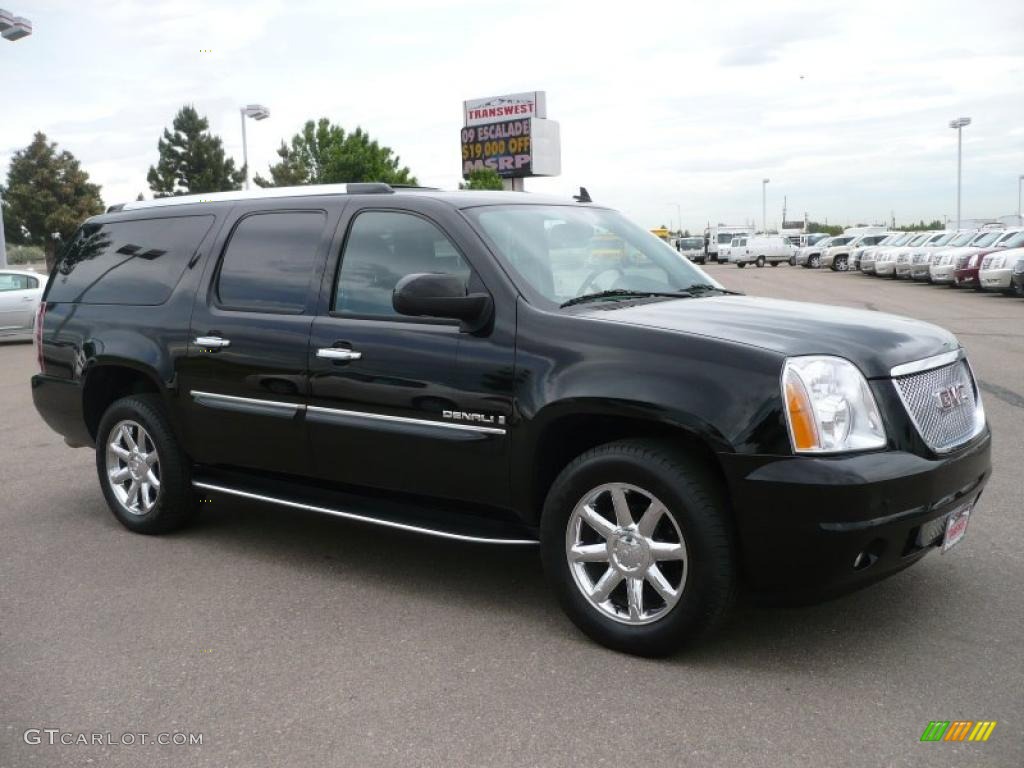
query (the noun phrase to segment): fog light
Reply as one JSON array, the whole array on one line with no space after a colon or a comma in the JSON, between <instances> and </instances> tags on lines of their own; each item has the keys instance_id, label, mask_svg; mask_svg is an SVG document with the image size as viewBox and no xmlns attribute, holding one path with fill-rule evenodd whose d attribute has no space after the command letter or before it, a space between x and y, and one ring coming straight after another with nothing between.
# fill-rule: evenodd
<instances>
[{"instance_id":1,"label":"fog light","mask_svg":"<svg viewBox=\"0 0 1024 768\"><path fill-rule=\"evenodd\" d=\"M863 570L868 568L878 561L884 550L885 544L882 539L875 539L862 551L855 556L853 563L854 570Z\"/></svg>"}]
</instances>

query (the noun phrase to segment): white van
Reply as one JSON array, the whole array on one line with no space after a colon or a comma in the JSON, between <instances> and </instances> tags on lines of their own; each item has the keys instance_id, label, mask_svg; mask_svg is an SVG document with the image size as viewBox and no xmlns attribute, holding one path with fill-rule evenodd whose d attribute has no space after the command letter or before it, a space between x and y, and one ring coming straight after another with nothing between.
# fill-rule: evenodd
<instances>
[{"instance_id":1,"label":"white van","mask_svg":"<svg viewBox=\"0 0 1024 768\"><path fill-rule=\"evenodd\" d=\"M796 250L792 243L785 237L780 235L755 235L746 239L745 246L731 248L730 260L741 268L751 263L755 264L759 267L763 267L767 263L776 266L781 262L789 263Z\"/></svg>"}]
</instances>

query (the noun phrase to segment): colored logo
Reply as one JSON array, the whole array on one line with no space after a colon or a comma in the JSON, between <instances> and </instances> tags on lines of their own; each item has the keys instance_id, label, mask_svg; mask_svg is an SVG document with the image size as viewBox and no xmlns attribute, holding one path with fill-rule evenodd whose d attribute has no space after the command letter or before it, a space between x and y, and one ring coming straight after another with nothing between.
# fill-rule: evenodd
<instances>
[{"instance_id":1,"label":"colored logo","mask_svg":"<svg viewBox=\"0 0 1024 768\"><path fill-rule=\"evenodd\" d=\"M983 742L988 740L997 724L997 721L930 721L919 739L923 742L948 741L960 742L967 741Z\"/></svg>"}]
</instances>

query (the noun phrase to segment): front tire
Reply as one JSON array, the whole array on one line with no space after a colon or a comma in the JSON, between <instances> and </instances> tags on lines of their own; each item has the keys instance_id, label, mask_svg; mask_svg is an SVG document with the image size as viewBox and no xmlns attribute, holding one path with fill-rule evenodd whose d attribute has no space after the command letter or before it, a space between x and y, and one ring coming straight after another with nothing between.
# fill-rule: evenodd
<instances>
[{"instance_id":1,"label":"front tire","mask_svg":"<svg viewBox=\"0 0 1024 768\"><path fill-rule=\"evenodd\" d=\"M190 464L180 447L159 397L149 394L128 396L114 402L103 415L96 435L96 466L103 494L114 516L128 529L142 534L160 534L182 526L193 516L195 509L191 483Z\"/></svg>"},{"instance_id":2,"label":"front tire","mask_svg":"<svg viewBox=\"0 0 1024 768\"><path fill-rule=\"evenodd\" d=\"M755 262L758 268L764 268L766 261L765 256L761 255L762 256L758 256Z\"/></svg>"},{"instance_id":3,"label":"front tire","mask_svg":"<svg viewBox=\"0 0 1024 768\"><path fill-rule=\"evenodd\" d=\"M651 440L625 440L596 447L571 462L556 479L545 502L541 524L541 551L545 572L565 612L580 629L596 641L612 649L644 656L664 656L711 633L722 621L736 596L737 568L724 495L712 474L700 463L662 443Z\"/></svg>"},{"instance_id":4,"label":"front tire","mask_svg":"<svg viewBox=\"0 0 1024 768\"><path fill-rule=\"evenodd\" d=\"M814 255L809 258L808 263L808 267L814 269L819 268L820 264L820 255Z\"/></svg>"},{"instance_id":5,"label":"front tire","mask_svg":"<svg viewBox=\"0 0 1024 768\"><path fill-rule=\"evenodd\" d=\"M741 262L737 262L737 267L741 269L745 268L746 264L747 263Z\"/></svg>"}]
</instances>

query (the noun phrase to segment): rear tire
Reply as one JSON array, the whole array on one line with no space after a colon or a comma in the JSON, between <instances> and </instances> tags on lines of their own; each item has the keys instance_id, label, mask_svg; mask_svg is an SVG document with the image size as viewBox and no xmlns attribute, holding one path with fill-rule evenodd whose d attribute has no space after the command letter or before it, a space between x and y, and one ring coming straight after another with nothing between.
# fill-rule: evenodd
<instances>
[{"instance_id":1,"label":"rear tire","mask_svg":"<svg viewBox=\"0 0 1024 768\"><path fill-rule=\"evenodd\" d=\"M833 263L833 268L835 271L842 272L848 271L848 257L842 256L836 258Z\"/></svg>"},{"instance_id":2,"label":"rear tire","mask_svg":"<svg viewBox=\"0 0 1024 768\"><path fill-rule=\"evenodd\" d=\"M190 463L182 450L172 429L160 398L156 395L140 394L116 400L103 415L96 435L96 465L101 488L112 513L125 527L137 533L156 534L167 532L184 525L193 517L195 511L190 472Z\"/></svg>"},{"instance_id":3,"label":"rear tire","mask_svg":"<svg viewBox=\"0 0 1024 768\"><path fill-rule=\"evenodd\" d=\"M559 475L548 494L541 519L541 553L546 574L566 614L588 636L611 649L646 656L663 656L708 635L722 622L736 595L737 566L727 504L719 483L703 464L657 440L624 440L599 446L577 457Z\"/></svg>"}]
</instances>

